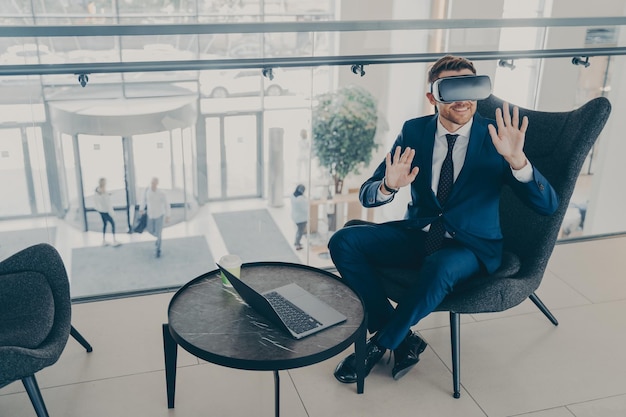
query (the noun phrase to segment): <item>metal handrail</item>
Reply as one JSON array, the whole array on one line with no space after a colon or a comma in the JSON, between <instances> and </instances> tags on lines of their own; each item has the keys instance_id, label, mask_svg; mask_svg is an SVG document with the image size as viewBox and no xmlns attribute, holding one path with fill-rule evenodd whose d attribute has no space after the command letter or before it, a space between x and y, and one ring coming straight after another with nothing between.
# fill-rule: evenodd
<instances>
[{"instance_id":1,"label":"metal handrail","mask_svg":"<svg viewBox=\"0 0 626 417\"><path fill-rule=\"evenodd\" d=\"M9 65L0 65L0 76L78 74L144 72L177 71L217 70L224 69L259 69L280 67L285 68L354 65L365 65L411 63L430 63L441 57L445 53L416 53L410 54L362 55L306 57L286 57L243 59L189 60L120 62L80 63L56 64ZM603 56L626 55L626 47L603 47L599 48L578 48L541 50L449 52L454 55L461 55L473 61L484 60L511 59L571 58L577 56L591 57L596 56Z\"/></svg>"},{"instance_id":2,"label":"metal handrail","mask_svg":"<svg viewBox=\"0 0 626 417\"><path fill-rule=\"evenodd\" d=\"M608 17L562 18L523 18L489 19L432 19L400 20L290 22L215 23L169 24L128 25L117 24L111 25L56 25L0 26L0 37L14 38L19 37L116 36L184 35L205 34L253 33L314 32L347 32L450 29L524 27L566 27L619 26L626 25L626 16Z\"/></svg>"}]
</instances>

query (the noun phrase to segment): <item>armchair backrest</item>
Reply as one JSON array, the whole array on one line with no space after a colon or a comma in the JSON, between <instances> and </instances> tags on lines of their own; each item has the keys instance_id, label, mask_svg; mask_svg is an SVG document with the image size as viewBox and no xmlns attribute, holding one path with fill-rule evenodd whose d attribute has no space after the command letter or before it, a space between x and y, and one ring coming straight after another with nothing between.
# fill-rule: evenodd
<instances>
[{"instance_id":1,"label":"armchair backrest","mask_svg":"<svg viewBox=\"0 0 626 417\"><path fill-rule=\"evenodd\" d=\"M23 347L32 348L49 345L64 344L68 337L71 324L71 305L68 276L62 259L54 247L43 242L25 249L0 262L0 291L12 300L5 300L0 307L4 320L0 327L0 345L6 345L11 340ZM10 334L12 330L19 330L19 334Z\"/></svg>"},{"instance_id":2,"label":"armchair backrest","mask_svg":"<svg viewBox=\"0 0 626 417\"><path fill-rule=\"evenodd\" d=\"M551 216L544 216L537 214L523 204L508 187L503 190L500 207L501 225L504 237L505 250L514 253L520 258L522 267L518 275L538 274L538 280L542 276L558 237L558 233L583 164L607 120L611 110L611 105L607 98L600 97L591 100L579 108L568 112L544 112L520 108L520 117L529 116L529 126L526 134L525 151L530 161L550 182L555 189L560 201L557 212ZM495 118L495 108L502 108L503 101L493 95L478 103L478 112L486 118Z\"/></svg>"}]
</instances>

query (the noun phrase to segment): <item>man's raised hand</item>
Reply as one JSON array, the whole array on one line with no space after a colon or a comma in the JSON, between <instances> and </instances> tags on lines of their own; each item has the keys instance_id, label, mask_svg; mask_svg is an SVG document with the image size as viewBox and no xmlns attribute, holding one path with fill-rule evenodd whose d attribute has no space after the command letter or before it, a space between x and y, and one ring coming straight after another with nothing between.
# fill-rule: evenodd
<instances>
[{"instance_id":1,"label":"man's raised hand","mask_svg":"<svg viewBox=\"0 0 626 417\"><path fill-rule=\"evenodd\" d=\"M497 128L490 124L488 127L493 143L498 153L502 155L512 168L517 170L522 168L526 165L527 160L523 150L525 139L525 135L529 122L527 116L524 116L520 126L519 115L519 110L517 106L513 106L513 116L509 111L509 104L505 102L502 109L496 109L496 120Z\"/></svg>"},{"instance_id":2,"label":"man's raised hand","mask_svg":"<svg viewBox=\"0 0 626 417\"><path fill-rule=\"evenodd\" d=\"M387 153L386 158L386 169L385 178L387 186L396 189L403 187L413 182L419 172L419 168L417 166L412 168L411 167L415 154L415 150L408 147L402 152L401 146L397 146L392 159L391 153Z\"/></svg>"}]
</instances>

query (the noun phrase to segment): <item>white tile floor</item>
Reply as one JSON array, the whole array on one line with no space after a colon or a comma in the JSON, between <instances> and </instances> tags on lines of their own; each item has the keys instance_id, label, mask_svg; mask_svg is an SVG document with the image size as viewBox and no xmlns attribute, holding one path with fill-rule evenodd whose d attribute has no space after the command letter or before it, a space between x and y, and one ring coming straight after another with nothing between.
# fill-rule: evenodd
<instances>
[{"instance_id":1,"label":"white tile floor","mask_svg":"<svg viewBox=\"0 0 626 417\"><path fill-rule=\"evenodd\" d=\"M626 237L557 245L538 294L560 321L556 328L528 301L507 312L463 317L461 332L461 399L454 399L451 394L450 346L447 314L437 313L422 321L416 328L430 345L418 366L400 381L393 381L390 376L391 365L381 362L366 379L365 394L357 395L355 385L342 385L333 378L332 370L344 354L314 366L281 372L281 415L298 417L359 416L448 416L609 417L626 416L626 264ZM73 307L73 324L93 345L94 351L88 354L71 338L58 363L42 371L37 376L51 417L194 416L274 416L272 373L234 370L205 363L179 349L176 400L176 408L167 409L161 328L172 293L154 295L78 304ZM34 412L21 383L14 383L0 390L0 417L33 417Z\"/></svg>"}]
</instances>

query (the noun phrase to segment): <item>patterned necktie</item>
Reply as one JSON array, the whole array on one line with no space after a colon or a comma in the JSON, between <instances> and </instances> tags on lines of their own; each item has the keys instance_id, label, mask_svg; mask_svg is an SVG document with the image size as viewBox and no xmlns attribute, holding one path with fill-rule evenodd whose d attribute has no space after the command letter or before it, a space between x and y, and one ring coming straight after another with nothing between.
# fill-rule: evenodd
<instances>
[{"instance_id":1,"label":"patterned necktie","mask_svg":"<svg viewBox=\"0 0 626 417\"><path fill-rule=\"evenodd\" d=\"M441 168L437 192L437 197L442 207L445 203L452 188L454 176L454 170L452 156L452 151L458 135L447 134L448 148L447 153ZM445 233L445 228L440 216L431 225L425 241L425 249L427 256L440 249L443 245Z\"/></svg>"}]
</instances>

